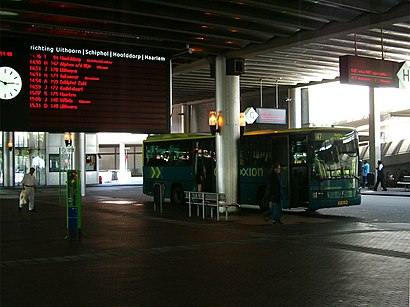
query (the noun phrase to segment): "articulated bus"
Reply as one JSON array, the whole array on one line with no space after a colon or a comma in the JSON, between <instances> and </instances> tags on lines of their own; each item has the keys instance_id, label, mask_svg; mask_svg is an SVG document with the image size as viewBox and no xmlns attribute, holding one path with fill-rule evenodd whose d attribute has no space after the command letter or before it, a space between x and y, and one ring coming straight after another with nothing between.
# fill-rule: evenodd
<instances>
[{"instance_id":1,"label":"articulated bus","mask_svg":"<svg viewBox=\"0 0 410 307\"><path fill-rule=\"evenodd\" d=\"M269 170L274 162L279 162L282 167L281 178L285 194L283 208L288 209L302 207L309 210L361 204L358 134L353 128L319 127L312 128L292 129L280 131L273 130L249 132L240 137L238 155L238 203L242 206L258 206L263 209L263 198ZM163 184L165 188L165 197L175 204L184 203L184 191L195 191L198 176L202 177L202 191L215 192L216 186L216 173L215 136L195 134L168 134L149 136L143 143L143 190L146 195L154 196L154 184Z\"/></svg>"}]
</instances>

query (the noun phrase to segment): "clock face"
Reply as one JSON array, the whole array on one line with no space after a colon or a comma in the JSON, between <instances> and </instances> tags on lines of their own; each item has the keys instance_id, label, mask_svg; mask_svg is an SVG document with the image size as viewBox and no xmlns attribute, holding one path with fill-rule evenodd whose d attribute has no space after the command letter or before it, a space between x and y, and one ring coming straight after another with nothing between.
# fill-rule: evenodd
<instances>
[{"instance_id":1,"label":"clock face","mask_svg":"<svg viewBox=\"0 0 410 307\"><path fill-rule=\"evenodd\" d=\"M8 100L12 99L17 96L20 92L22 87L22 81L20 76L18 72L12 68L11 67L3 66L4 67L0 67L0 99L4 100Z\"/></svg>"}]
</instances>

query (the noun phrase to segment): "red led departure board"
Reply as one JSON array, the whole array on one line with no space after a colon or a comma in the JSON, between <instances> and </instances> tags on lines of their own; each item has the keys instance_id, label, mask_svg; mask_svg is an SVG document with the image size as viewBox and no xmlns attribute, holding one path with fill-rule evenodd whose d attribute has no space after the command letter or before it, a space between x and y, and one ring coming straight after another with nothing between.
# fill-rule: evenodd
<instances>
[{"instance_id":1,"label":"red led departure board","mask_svg":"<svg viewBox=\"0 0 410 307\"><path fill-rule=\"evenodd\" d=\"M339 58L340 79L340 83L345 84L363 85L373 87L398 87L398 79L396 75L402 64L396 62L371 58L346 55Z\"/></svg>"},{"instance_id":2,"label":"red led departure board","mask_svg":"<svg viewBox=\"0 0 410 307\"><path fill-rule=\"evenodd\" d=\"M0 49L0 89L1 131L40 131L61 132L65 131L96 132L169 133L170 94L169 85L169 57L138 50L114 50L99 46L76 46L58 43L20 42L9 39L3 40ZM17 91L13 88L13 81L6 76L12 71L21 77L21 90ZM7 74L2 78L2 71Z\"/></svg>"}]
</instances>

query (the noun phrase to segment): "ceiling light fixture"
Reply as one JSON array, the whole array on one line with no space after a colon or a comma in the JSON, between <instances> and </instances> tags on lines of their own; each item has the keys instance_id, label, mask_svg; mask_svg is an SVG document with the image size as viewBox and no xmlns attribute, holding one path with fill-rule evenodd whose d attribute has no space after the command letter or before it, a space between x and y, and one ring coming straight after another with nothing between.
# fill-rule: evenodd
<instances>
[{"instance_id":1,"label":"ceiling light fixture","mask_svg":"<svg viewBox=\"0 0 410 307\"><path fill-rule=\"evenodd\" d=\"M193 47L192 49L188 43L186 45L186 49L178 53L171 56L171 58L175 58L180 56L183 55L188 54L192 54L194 50L193 51Z\"/></svg>"}]
</instances>

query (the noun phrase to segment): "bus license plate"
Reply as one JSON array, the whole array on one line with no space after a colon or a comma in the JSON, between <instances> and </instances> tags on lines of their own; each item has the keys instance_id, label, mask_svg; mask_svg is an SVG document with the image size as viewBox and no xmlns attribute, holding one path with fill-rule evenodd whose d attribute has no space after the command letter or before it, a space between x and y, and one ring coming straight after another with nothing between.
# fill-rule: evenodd
<instances>
[{"instance_id":1,"label":"bus license plate","mask_svg":"<svg viewBox=\"0 0 410 307\"><path fill-rule=\"evenodd\" d=\"M348 200L340 200L339 202L338 200L338 205L347 205L348 204Z\"/></svg>"}]
</instances>

